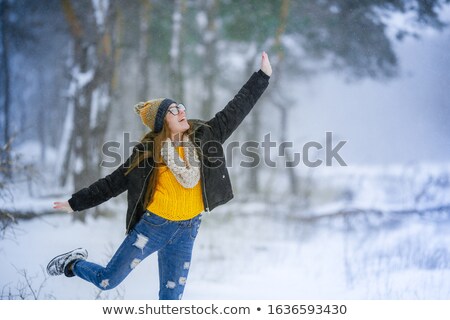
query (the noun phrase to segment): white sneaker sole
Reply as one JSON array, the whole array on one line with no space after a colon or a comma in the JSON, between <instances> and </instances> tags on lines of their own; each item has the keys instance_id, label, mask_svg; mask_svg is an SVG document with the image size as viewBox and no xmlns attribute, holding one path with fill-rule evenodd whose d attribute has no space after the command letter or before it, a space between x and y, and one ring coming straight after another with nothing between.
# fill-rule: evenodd
<instances>
[{"instance_id":1,"label":"white sneaker sole","mask_svg":"<svg viewBox=\"0 0 450 320\"><path fill-rule=\"evenodd\" d=\"M56 272L55 268L52 268L53 264L63 256L67 256L66 260L68 257L69 259L69 255L73 257L74 258L70 260L72 261L78 259L85 259L88 257L88 253L86 249L80 248L78 248L59 255L53 258L48 264L46 269L48 274L51 276L55 276L59 275L64 274L64 270L61 271L63 272ZM64 264L66 263L64 260Z\"/></svg>"}]
</instances>

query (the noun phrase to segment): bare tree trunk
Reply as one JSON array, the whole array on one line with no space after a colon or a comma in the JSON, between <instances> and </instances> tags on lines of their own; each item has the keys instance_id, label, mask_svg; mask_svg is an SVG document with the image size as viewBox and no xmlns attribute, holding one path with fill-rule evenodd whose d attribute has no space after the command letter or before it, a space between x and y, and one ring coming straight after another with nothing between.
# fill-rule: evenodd
<instances>
[{"instance_id":1,"label":"bare tree trunk","mask_svg":"<svg viewBox=\"0 0 450 320\"><path fill-rule=\"evenodd\" d=\"M247 133L247 141L261 141L260 135L261 129L261 112L252 112L250 117L251 124L248 128ZM251 193L256 194L260 193L260 182L261 166L257 166L249 170L248 183L248 190L251 190ZM252 58L247 61L245 74L251 74L254 66L254 59ZM261 105L261 101L265 98L263 96L259 102L259 105ZM260 153L258 149L253 151Z\"/></svg>"},{"instance_id":2,"label":"bare tree trunk","mask_svg":"<svg viewBox=\"0 0 450 320\"><path fill-rule=\"evenodd\" d=\"M69 0L62 0L63 9L71 31L74 41L71 71L72 78L70 86L71 103L68 107L73 109L73 118L68 120L67 127L71 127L70 120L73 120L73 130L66 134L66 141L73 142L68 146L61 146L67 150L63 160L65 165L70 159L74 183L74 189L78 190L87 186L99 178L101 173L99 165L101 146L104 142L111 106L116 61L114 35L115 17L115 1L113 1L105 8L94 7L93 3L83 4L83 16L78 17L75 7L79 3L73 3ZM67 175L71 172L61 171L62 175ZM77 215L80 219L84 220L85 215ZM81 23L80 19L84 19L88 22ZM100 14L104 18L97 20Z\"/></svg>"},{"instance_id":3,"label":"bare tree trunk","mask_svg":"<svg viewBox=\"0 0 450 320\"><path fill-rule=\"evenodd\" d=\"M170 82L171 94L174 99L181 102L184 101L184 90L183 67L183 16L186 10L185 0L176 0L172 17L172 32L170 54L170 77L169 75Z\"/></svg>"},{"instance_id":4,"label":"bare tree trunk","mask_svg":"<svg viewBox=\"0 0 450 320\"><path fill-rule=\"evenodd\" d=\"M2 89L3 101L3 126L4 124L3 133L4 137L3 142L6 147L2 153L3 157L0 160L4 170L5 177L11 178L11 160L10 156L11 148L11 139L9 130L10 128L9 118L10 108L10 77L9 54L8 31L8 4L6 0L2 0L0 3L0 9L1 37L2 53L1 52L3 87Z\"/></svg>"},{"instance_id":5,"label":"bare tree trunk","mask_svg":"<svg viewBox=\"0 0 450 320\"><path fill-rule=\"evenodd\" d=\"M72 147L74 143L74 137L73 130L74 123L73 119L74 115L74 102L72 98L69 98L65 121L64 122L62 134L58 150L58 159L62 160L56 164L56 175L58 178L59 185L63 186L66 185L68 177L70 176L70 163L72 151Z\"/></svg>"},{"instance_id":6,"label":"bare tree trunk","mask_svg":"<svg viewBox=\"0 0 450 320\"><path fill-rule=\"evenodd\" d=\"M289 120L288 122L289 116L289 109L288 105L291 105L291 103L287 103L287 105L283 104L284 105L277 105L281 113L281 133L280 137L282 142L288 142L286 132L288 132L289 127L288 126ZM294 195L298 195L299 191L299 185L298 178L295 171L295 167L286 167L286 171L288 175L291 193ZM285 152L284 156L286 160L286 163L294 163L294 157L291 148L287 148L283 151Z\"/></svg>"},{"instance_id":7,"label":"bare tree trunk","mask_svg":"<svg viewBox=\"0 0 450 320\"><path fill-rule=\"evenodd\" d=\"M142 0L141 3L142 8L139 15L140 22L139 53L139 70L142 70L139 75L138 101L146 100L150 97L151 93L149 91L149 65L150 61L149 50L149 45L152 39L150 30L151 12L151 0Z\"/></svg>"},{"instance_id":8,"label":"bare tree trunk","mask_svg":"<svg viewBox=\"0 0 450 320\"><path fill-rule=\"evenodd\" d=\"M290 0L282 0L279 18L279 25L275 37L274 48L277 53L277 63L274 74L278 78L274 82L280 84L281 68L284 58L284 54L281 41L282 37L285 32L289 13ZM280 128L281 132L280 137L282 142L287 141L286 133L289 129L288 126L289 112L290 108L288 106L293 104L293 102L282 98L280 94L279 101L274 103L276 107L280 110L281 118ZM299 180L295 171L295 167L289 167L285 169L289 179L291 193L298 196L299 188ZM286 148L284 156L287 163L292 162L294 160L292 152L289 148ZM276 88L273 92L277 91Z\"/></svg>"},{"instance_id":9,"label":"bare tree trunk","mask_svg":"<svg viewBox=\"0 0 450 320\"><path fill-rule=\"evenodd\" d=\"M39 110L37 117L37 120L40 125L37 126L37 134L40 147L40 160L43 164L46 160L46 153L45 151L48 145L48 141L46 133L47 125L43 125L46 121L46 110L45 84L46 80L44 75L45 73L41 65L38 66L39 74L38 86L39 90L39 100L34 103L36 103L35 108L36 106Z\"/></svg>"},{"instance_id":10,"label":"bare tree trunk","mask_svg":"<svg viewBox=\"0 0 450 320\"><path fill-rule=\"evenodd\" d=\"M286 29L288 16L289 14L290 0L282 0L280 11L279 20L279 24L275 37L275 41L274 46L277 51L279 61L283 60L284 56L284 53L282 49L281 39Z\"/></svg>"},{"instance_id":11,"label":"bare tree trunk","mask_svg":"<svg viewBox=\"0 0 450 320\"><path fill-rule=\"evenodd\" d=\"M206 19L207 17L206 29L202 31L204 48L205 47L203 59L204 63L202 67L203 71L203 88L205 88L205 92L203 93L202 106L202 115L203 119L207 119L211 118L215 101L215 90L217 70L217 31L216 20L218 8L218 0L205 0L206 8Z\"/></svg>"},{"instance_id":12,"label":"bare tree trunk","mask_svg":"<svg viewBox=\"0 0 450 320\"><path fill-rule=\"evenodd\" d=\"M280 138L281 142L289 142L287 139L286 132L289 132L289 108L288 106L293 104L293 102L280 98L279 97L280 101L273 101L274 106L277 107L280 112L281 116L280 125ZM294 166L288 166L285 171L288 176L290 185L290 190L293 195L299 195L300 188L299 187L299 181L298 177L296 173L296 165ZM290 148L285 148L284 152L285 164L294 163L294 155Z\"/></svg>"}]
</instances>

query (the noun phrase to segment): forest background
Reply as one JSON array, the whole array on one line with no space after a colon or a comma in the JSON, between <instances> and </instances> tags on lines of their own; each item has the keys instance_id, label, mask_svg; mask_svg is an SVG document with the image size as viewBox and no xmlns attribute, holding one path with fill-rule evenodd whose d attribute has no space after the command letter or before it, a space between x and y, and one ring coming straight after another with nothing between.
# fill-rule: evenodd
<instances>
[{"instance_id":1,"label":"forest background","mask_svg":"<svg viewBox=\"0 0 450 320\"><path fill-rule=\"evenodd\" d=\"M1 242L0 286L2 299L93 298L145 298L157 295L156 263L153 258L113 293L99 293L82 281L48 279L40 269L53 254L83 245L94 256L107 258L122 241L126 204L125 194L87 211L70 215L52 211L52 201L68 199L71 194L113 171L146 131L133 109L135 103L158 97L169 97L186 105L189 118L209 119L232 98L258 66L261 51L268 51L274 70L269 87L253 111L226 144L258 142L251 152L259 156L259 165L242 166L250 158L240 149L227 153L236 199L205 217L194 258L186 298L370 298L449 298L450 262L449 212L450 204L449 120L450 82L449 0L400 0L238 1L228 0L40 1L0 0L0 125L1 160L0 201ZM341 143L339 154L343 161L327 161L327 152ZM267 136L276 144L268 151L262 147ZM113 142L116 148L105 150L105 144ZM290 166L299 154L302 161ZM225 276L220 273L225 265L229 271ZM312 143L317 147L304 149Z\"/></svg>"}]
</instances>

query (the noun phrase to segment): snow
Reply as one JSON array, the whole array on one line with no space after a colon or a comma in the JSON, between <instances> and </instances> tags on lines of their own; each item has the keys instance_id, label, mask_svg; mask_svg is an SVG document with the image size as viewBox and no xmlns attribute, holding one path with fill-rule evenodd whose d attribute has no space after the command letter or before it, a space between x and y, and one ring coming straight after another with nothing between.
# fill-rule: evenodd
<instances>
[{"instance_id":1,"label":"snow","mask_svg":"<svg viewBox=\"0 0 450 320\"><path fill-rule=\"evenodd\" d=\"M315 181L323 181L328 185L332 184L334 188L346 189L350 192L352 199L351 205L359 208L389 210L412 210L417 209L421 210L433 207L438 207L443 204L447 205L450 204L450 195L449 191L450 185L450 166L446 163L424 163L422 164L379 166L352 166L351 171L347 170L340 171L335 169L322 168L314 171Z\"/></svg>"},{"instance_id":2,"label":"snow","mask_svg":"<svg viewBox=\"0 0 450 320\"><path fill-rule=\"evenodd\" d=\"M77 66L73 68L72 78L73 77L77 89L81 88L85 86L90 82L91 82L93 78L95 73L95 69L90 69L84 72L79 71L79 66Z\"/></svg>"},{"instance_id":3,"label":"snow","mask_svg":"<svg viewBox=\"0 0 450 320\"><path fill-rule=\"evenodd\" d=\"M450 210L435 210L407 214L390 210L401 208L405 209L416 204L426 207L444 206L450 204L450 185L441 177L450 175L449 164L416 164L413 169L407 166L356 167L341 172L329 170L317 171L314 176L316 188L322 188L320 181L334 187L345 186L354 196L350 199L337 198L309 208L290 206L296 199L272 203L256 198L244 202L240 197L204 216L194 251L184 299L450 299L450 290L446 284L450 281ZM118 288L102 293L92 285L78 278L46 277L42 270L53 256L81 246L89 250L89 260L105 265L124 238L126 203L125 197L118 197L101 205L103 210L110 213L111 217L95 218L88 216L86 223L72 220L71 214L43 215L37 219L22 221L7 232L0 244L0 286L3 296L10 291L13 295L26 282L20 271L25 269L35 288L44 283L39 299L157 299L159 285L156 253L137 266ZM2 208L29 210L44 213L51 211L55 189L44 187L34 196L29 195L24 184L16 184L10 189L14 196L14 202L1 203ZM373 212L338 215L332 214L350 208L380 209L382 213ZM414 202L415 190L421 190L424 184L429 195L420 202ZM402 190L403 185L412 185L403 194L393 191ZM25 148L38 152L39 148L29 143ZM60 190L59 195L70 195L69 190Z\"/></svg>"},{"instance_id":4,"label":"snow","mask_svg":"<svg viewBox=\"0 0 450 320\"><path fill-rule=\"evenodd\" d=\"M402 220L401 226L368 231L365 227L345 232L333 225L313 226L296 221L287 221L272 215L256 215L250 216L220 212L205 216L196 245L190 274L184 297L190 299L449 299L450 291L446 285L450 277L448 248L450 244L448 214L444 223ZM2 279L1 286L13 286L21 279L16 269L24 269L34 276L36 285L44 279L41 270L54 255L76 247L87 247L91 261L104 264L123 239L123 218L107 219L89 219L87 224L72 221L68 214L21 223L13 239L3 240L0 255L3 262L1 269ZM115 296L126 299L156 299L158 290L157 262L155 254L140 264L115 291L102 293L101 297L108 298ZM76 278L54 277L46 279L44 293L58 299L93 299L99 291L88 283Z\"/></svg>"},{"instance_id":5,"label":"snow","mask_svg":"<svg viewBox=\"0 0 450 320\"><path fill-rule=\"evenodd\" d=\"M104 27L105 20L109 5L109 0L94 0L92 1L94 8L95 12L95 16L97 24L100 28Z\"/></svg>"},{"instance_id":6,"label":"snow","mask_svg":"<svg viewBox=\"0 0 450 320\"><path fill-rule=\"evenodd\" d=\"M196 15L196 21L199 28L202 29L206 28L208 21L207 15L205 11L203 11L199 10Z\"/></svg>"},{"instance_id":7,"label":"snow","mask_svg":"<svg viewBox=\"0 0 450 320\"><path fill-rule=\"evenodd\" d=\"M95 128L97 125L97 120L99 109L100 99L102 95L101 90L101 88L97 88L99 89L94 90L92 94L92 100L90 112L89 127L90 128Z\"/></svg>"}]
</instances>

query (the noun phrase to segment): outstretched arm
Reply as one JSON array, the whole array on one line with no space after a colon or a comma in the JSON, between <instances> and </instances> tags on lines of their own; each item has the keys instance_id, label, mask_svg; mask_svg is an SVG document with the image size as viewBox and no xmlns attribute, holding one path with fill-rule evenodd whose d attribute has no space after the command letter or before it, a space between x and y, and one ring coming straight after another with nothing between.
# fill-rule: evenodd
<instances>
[{"instance_id":1,"label":"outstretched arm","mask_svg":"<svg viewBox=\"0 0 450 320\"><path fill-rule=\"evenodd\" d=\"M62 211L69 213L76 211L81 211L98 205L118 195L127 190L127 183L125 173L131 162L131 160L134 155L133 153L126 161L113 172L105 177L100 179L89 186L74 193L70 199L66 201L57 201L53 203L53 207L55 210Z\"/></svg>"},{"instance_id":2,"label":"outstretched arm","mask_svg":"<svg viewBox=\"0 0 450 320\"><path fill-rule=\"evenodd\" d=\"M226 106L223 110L219 112L210 120L207 123L211 128L215 139L220 143L224 143L244 119L251 110L268 85L270 76L272 74L272 70L268 56L264 51L261 60L261 68L257 73L256 71L236 95Z\"/></svg>"}]
</instances>

